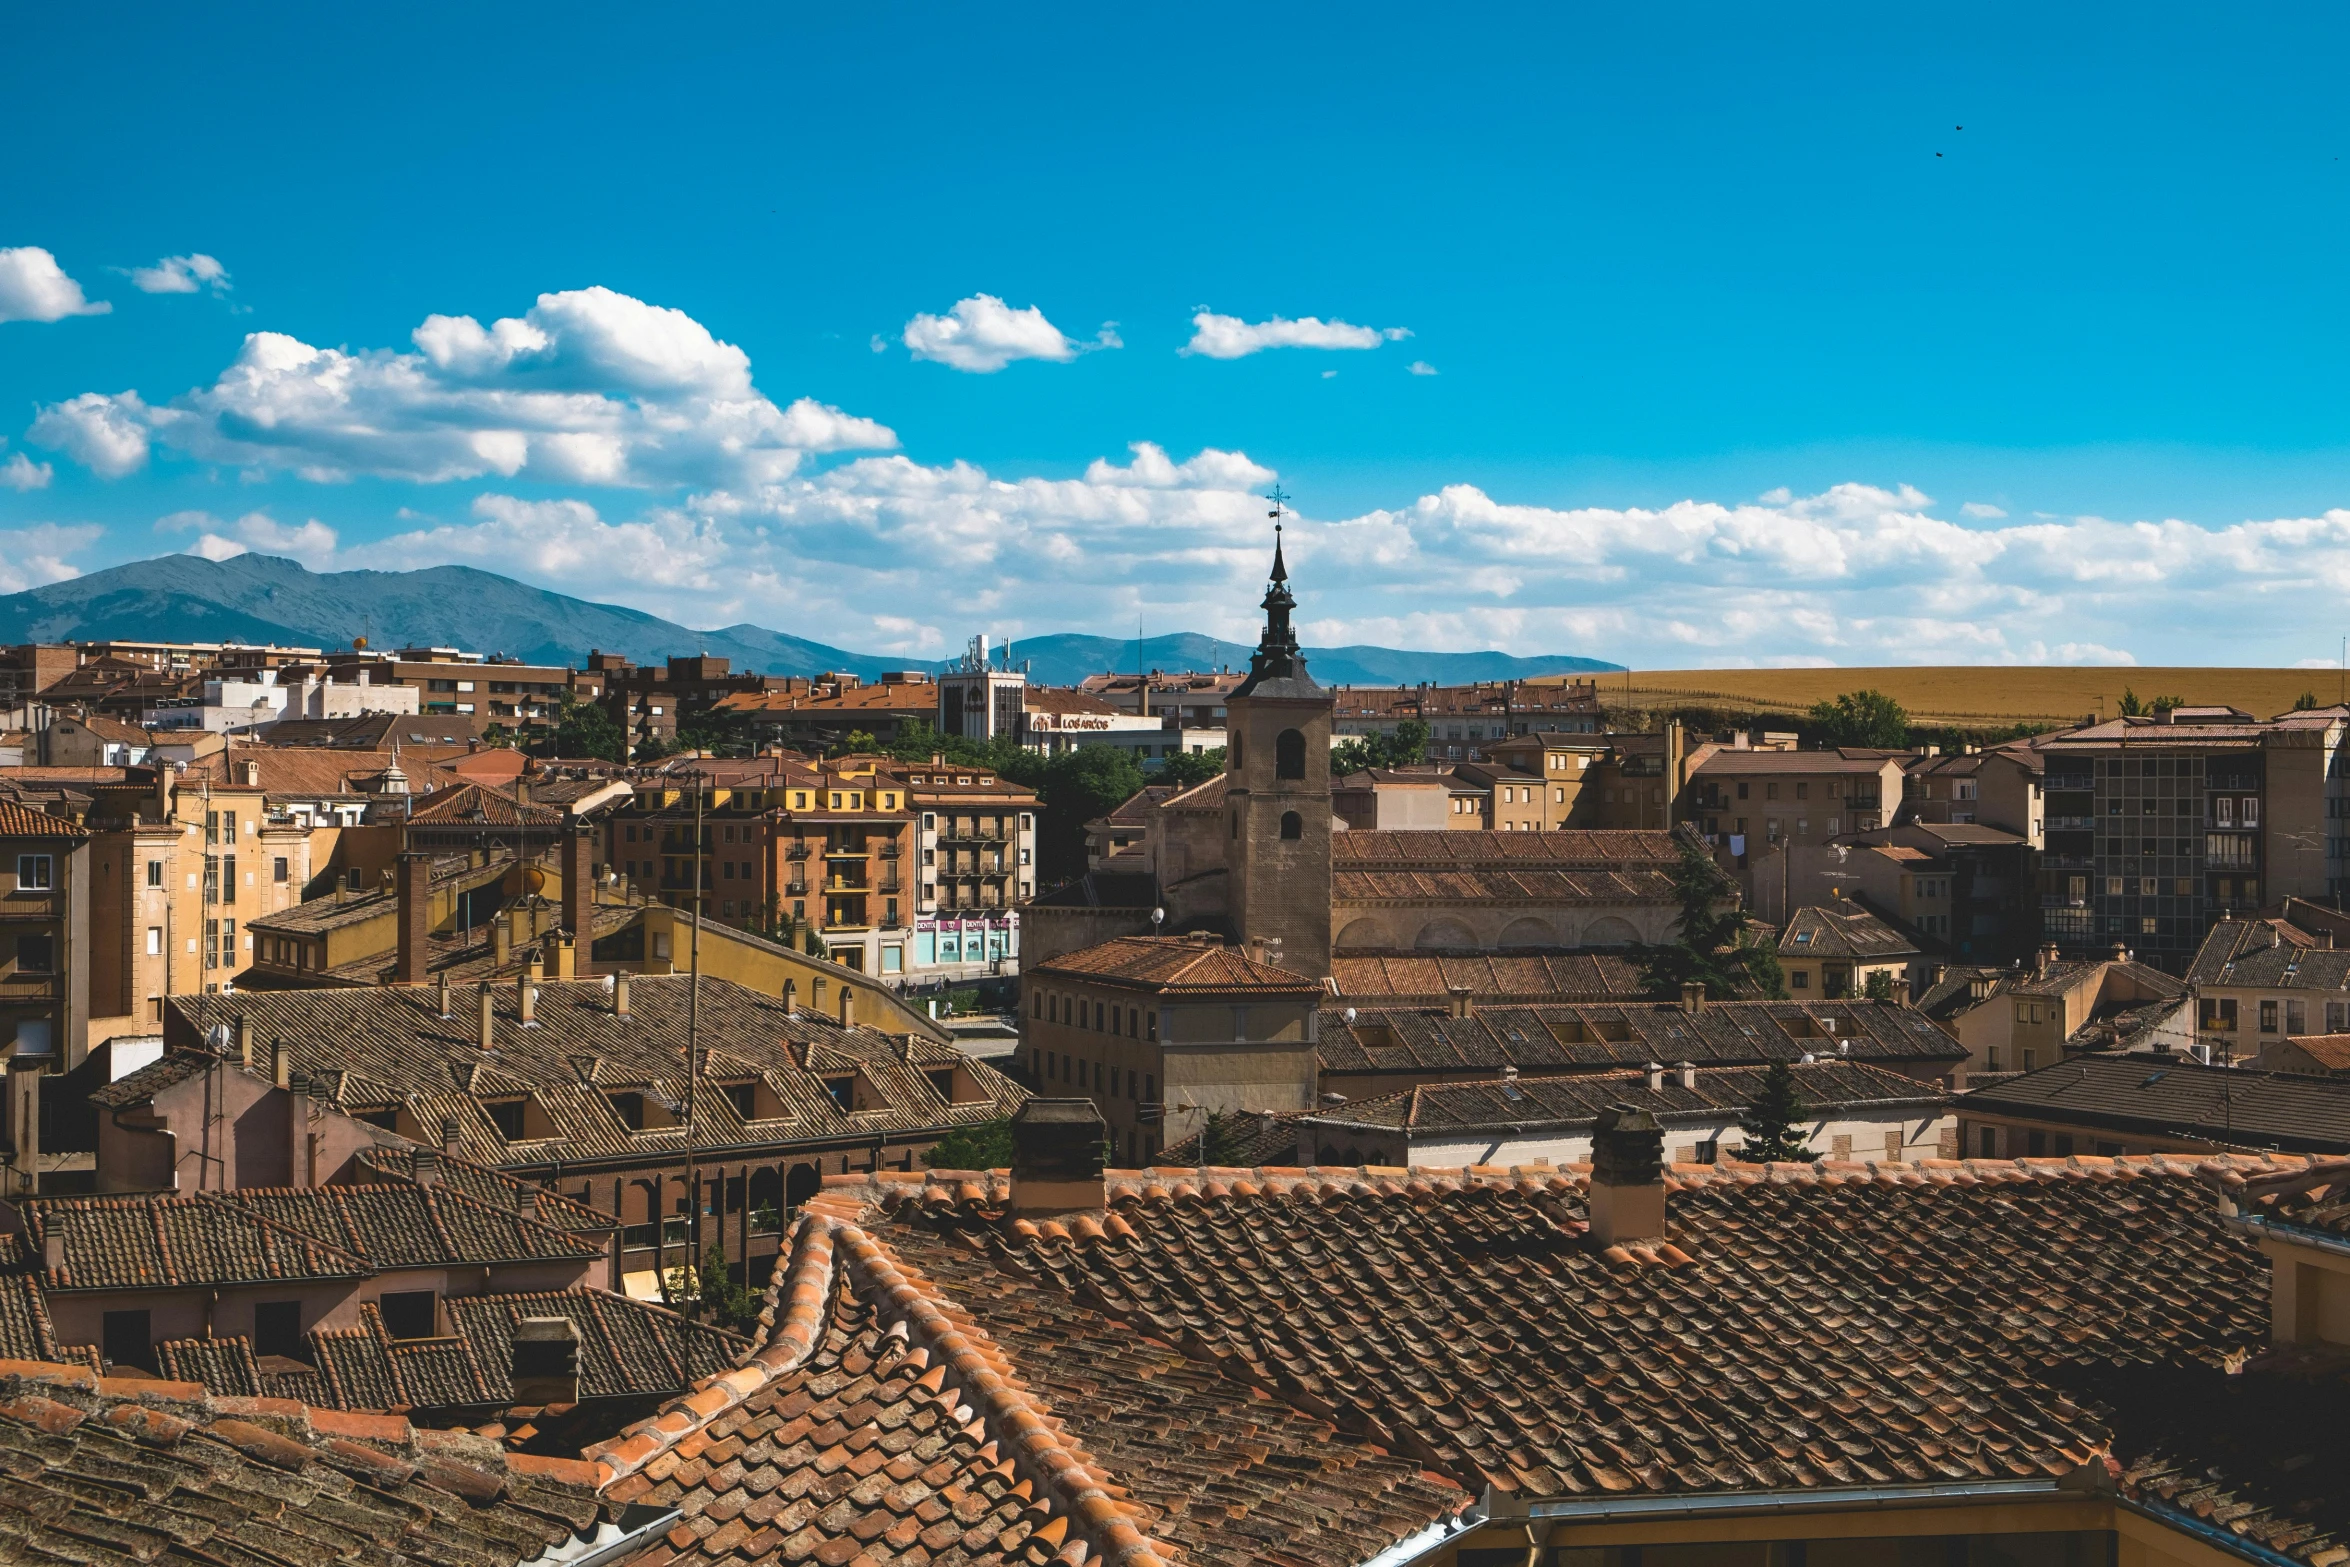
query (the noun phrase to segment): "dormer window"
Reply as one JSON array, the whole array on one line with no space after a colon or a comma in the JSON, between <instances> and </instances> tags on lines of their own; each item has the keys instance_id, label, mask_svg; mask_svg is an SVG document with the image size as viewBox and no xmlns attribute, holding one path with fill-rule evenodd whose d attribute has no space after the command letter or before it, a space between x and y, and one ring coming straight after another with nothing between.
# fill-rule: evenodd
<instances>
[{"instance_id":1,"label":"dormer window","mask_svg":"<svg viewBox=\"0 0 2350 1567\"><path fill-rule=\"evenodd\" d=\"M534 1096L524 1095L508 1098L480 1100L481 1107L505 1141L514 1142L542 1139L556 1135L557 1131Z\"/></svg>"},{"instance_id":2,"label":"dormer window","mask_svg":"<svg viewBox=\"0 0 2350 1567\"><path fill-rule=\"evenodd\" d=\"M644 1092L631 1090L608 1093L606 1098L615 1115L627 1129L633 1132L675 1125L675 1119L661 1100Z\"/></svg>"},{"instance_id":3,"label":"dormer window","mask_svg":"<svg viewBox=\"0 0 2350 1567\"><path fill-rule=\"evenodd\" d=\"M790 1113L762 1079L749 1078L722 1082L716 1085L740 1118L745 1122L784 1119Z\"/></svg>"},{"instance_id":4,"label":"dormer window","mask_svg":"<svg viewBox=\"0 0 2350 1567\"><path fill-rule=\"evenodd\" d=\"M853 1114L858 1108L857 1077L855 1073L823 1076L819 1081L840 1111L845 1114Z\"/></svg>"}]
</instances>

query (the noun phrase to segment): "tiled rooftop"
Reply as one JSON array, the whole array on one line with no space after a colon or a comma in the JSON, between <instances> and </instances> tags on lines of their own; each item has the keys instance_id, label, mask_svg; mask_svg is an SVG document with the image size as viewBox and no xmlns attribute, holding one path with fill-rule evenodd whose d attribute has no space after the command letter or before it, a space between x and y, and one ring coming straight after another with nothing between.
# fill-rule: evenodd
<instances>
[{"instance_id":1,"label":"tiled rooftop","mask_svg":"<svg viewBox=\"0 0 2350 1567\"><path fill-rule=\"evenodd\" d=\"M2112 1451L2134 1496L2259 1493L2218 1520L2253 1541L2319 1567L2339 1561L2350 1502L2312 1474L2292 1511L2262 1473L2230 1492L2171 1410L2181 1386L2258 1401L2252 1378L2227 1378L2266 1338L2266 1267L2253 1243L2225 1227L2198 1161L2149 1159L1671 1169L1667 1238L1598 1250L1588 1241L1581 1170L1111 1172L1105 1211L1040 1222L1008 1218L1001 1172L837 1178L806 1214L758 1356L594 1455L616 1476L607 1498L676 1504L686 1516L668 1540L678 1556L706 1561L1039 1562L1354 1564L1471 1504L1487 1488L1528 1499L1654 1497L2073 1477ZM2253 1174L2300 1168L2298 1161L2230 1160L2219 1168Z\"/></svg>"},{"instance_id":2,"label":"tiled rooftop","mask_svg":"<svg viewBox=\"0 0 2350 1567\"><path fill-rule=\"evenodd\" d=\"M275 1399L216 1397L187 1382L100 1378L86 1368L12 1360L0 1364L0 1468L7 1476L0 1528L10 1560L57 1563L206 1562L322 1567L337 1562L453 1567L509 1567L616 1518L620 1508L596 1497L592 1465L507 1452L476 1436L419 1429L400 1416L342 1414Z\"/></svg>"},{"instance_id":3,"label":"tiled rooftop","mask_svg":"<svg viewBox=\"0 0 2350 1567\"><path fill-rule=\"evenodd\" d=\"M1688 1060L1699 1066L1757 1064L1845 1052L1853 1060L1933 1071L1965 1057L1964 1049L1933 1023L1898 1003L1851 1000L1829 1003L1714 1001L1692 1014L1676 1003L1551 1006L1478 1005L1466 1019L1443 1010L1357 1007L1351 1022L1343 1009L1325 1008L1320 1016L1319 1053L1324 1072L1499 1072L1506 1066L1545 1071L1594 1071Z\"/></svg>"},{"instance_id":4,"label":"tiled rooftop","mask_svg":"<svg viewBox=\"0 0 2350 1567\"><path fill-rule=\"evenodd\" d=\"M39 1268L42 1287L49 1292L197 1287L269 1282L348 1280L366 1277L373 1269L360 1256L213 1195L144 1194L132 1196L23 1199L18 1207L25 1224L24 1253ZM52 1267L43 1258L51 1236L62 1238L62 1261Z\"/></svg>"},{"instance_id":5,"label":"tiled rooftop","mask_svg":"<svg viewBox=\"0 0 2350 1567\"><path fill-rule=\"evenodd\" d=\"M207 1199L232 1203L266 1220L357 1257L373 1268L471 1266L528 1261L594 1261L605 1251L597 1240L517 1213L511 1203L501 1208L446 1185L383 1182L296 1189L239 1188Z\"/></svg>"},{"instance_id":6,"label":"tiled rooftop","mask_svg":"<svg viewBox=\"0 0 2350 1567\"><path fill-rule=\"evenodd\" d=\"M1254 960L1219 941L1181 937L1120 937L1056 957L1028 971L1034 982L1083 981L1164 994L1245 992L1320 995L1324 987L1311 977Z\"/></svg>"},{"instance_id":7,"label":"tiled rooftop","mask_svg":"<svg viewBox=\"0 0 2350 1567\"><path fill-rule=\"evenodd\" d=\"M0 797L0 838L33 837L80 840L90 837L87 831L68 819L30 808L12 799Z\"/></svg>"},{"instance_id":8,"label":"tiled rooftop","mask_svg":"<svg viewBox=\"0 0 2350 1567\"><path fill-rule=\"evenodd\" d=\"M1660 1088L1650 1089L1646 1071L1606 1072L1567 1077L1510 1078L1422 1085L1402 1093L1327 1108L1304 1118L1310 1124L1407 1131L1432 1135L1506 1129L1512 1133L1589 1124L1608 1106L1624 1104L1647 1110L1663 1124L1692 1119L1716 1120L1740 1112L1760 1098L1765 1067L1711 1067L1694 1072L1695 1087L1683 1088L1675 1071L1665 1071ZM1917 1078L1852 1061L1834 1060L1793 1066L1799 1096L1810 1111L1822 1115L1898 1106L1939 1109L1948 1102L1941 1090Z\"/></svg>"},{"instance_id":9,"label":"tiled rooftop","mask_svg":"<svg viewBox=\"0 0 2350 1567\"><path fill-rule=\"evenodd\" d=\"M2188 967L2187 981L2198 986L2290 990L2320 990L2350 993L2350 950L2319 946L2318 938L2280 919L2225 919L2213 924Z\"/></svg>"},{"instance_id":10,"label":"tiled rooftop","mask_svg":"<svg viewBox=\"0 0 2350 1567\"><path fill-rule=\"evenodd\" d=\"M1441 1004L1454 988L1466 988L1481 1001L1600 1001L1632 998L1641 992L1638 966L1620 953L1604 952L1440 955L1421 952L1340 954L1331 962L1338 994L1351 1001L1376 1005L1406 1002Z\"/></svg>"},{"instance_id":11,"label":"tiled rooftop","mask_svg":"<svg viewBox=\"0 0 2350 1567\"><path fill-rule=\"evenodd\" d=\"M1917 955L1919 949L1907 936L1864 908L1835 908L1814 905L1798 908L1781 934L1776 948L1782 958L1832 958L1854 960L1889 960Z\"/></svg>"},{"instance_id":12,"label":"tiled rooftop","mask_svg":"<svg viewBox=\"0 0 2350 1567\"><path fill-rule=\"evenodd\" d=\"M487 1166L538 1165L584 1158L669 1153L685 1146L682 1127L658 1124L663 1102L682 1102L689 978L680 975L632 979L630 1016L615 1017L611 993L598 981L539 981L533 1027L521 1027L514 983L492 987L493 1050L478 1046L478 991L459 990L449 1018L439 1016L436 988L417 986L176 996L172 1004L196 1037L248 1015L257 1038L283 1038L314 1091L348 1111L404 1107L430 1136L449 1117L457 1122L459 1156ZM702 1096L699 1147L710 1148L916 1132L984 1121L1010 1112L1025 1095L992 1069L935 1040L852 1027L724 980L702 979L698 1022L709 1081L764 1083L783 1114L746 1123L723 1093ZM495 1099L535 1099L549 1133L508 1143L482 1105ZM968 1104L943 1101L925 1071L958 1064L987 1095ZM843 1112L823 1079L859 1075L887 1108ZM607 1096L622 1091L642 1093L653 1115L645 1130L631 1131ZM137 1074L103 1092L117 1098Z\"/></svg>"},{"instance_id":13,"label":"tiled rooftop","mask_svg":"<svg viewBox=\"0 0 2350 1567\"><path fill-rule=\"evenodd\" d=\"M2138 1054L2126 1056L2081 1055L1972 1092L1964 1102L1969 1113L2104 1129L2140 1137L2201 1140L2222 1146L2310 1154L2350 1153L2350 1081L2217 1067Z\"/></svg>"}]
</instances>

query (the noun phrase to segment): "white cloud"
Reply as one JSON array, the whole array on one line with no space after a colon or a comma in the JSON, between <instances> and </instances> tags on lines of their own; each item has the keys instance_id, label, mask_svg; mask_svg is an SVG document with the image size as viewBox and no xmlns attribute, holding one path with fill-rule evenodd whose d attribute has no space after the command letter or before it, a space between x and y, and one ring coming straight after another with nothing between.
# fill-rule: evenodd
<instances>
[{"instance_id":1,"label":"white cloud","mask_svg":"<svg viewBox=\"0 0 2350 1567\"><path fill-rule=\"evenodd\" d=\"M1415 360L1408 367L1408 372L1415 376L1437 376L1440 372L1424 360Z\"/></svg>"},{"instance_id":2,"label":"white cloud","mask_svg":"<svg viewBox=\"0 0 2350 1567\"><path fill-rule=\"evenodd\" d=\"M21 452L10 454L6 462L0 464L0 486L24 492L47 487L53 479L53 466L46 463L36 464ZM0 438L0 447L5 447L6 441Z\"/></svg>"},{"instance_id":3,"label":"white cloud","mask_svg":"<svg viewBox=\"0 0 2350 1567\"><path fill-rule=\"evenodd\" d=\"M41 247L0 248L0 322L17 321L53 322L69 316L106 314L113 308L109 302L86 300L80 285L60 268L51 253Z\"/></svg>"},{"instance_id":4,"label":"white cloud","mask_svg":"<svg viewBox=\"0 0 2350 1567\"><path fill-rule=\"evenodd\" d=\"M2005 518L2009 515L2007 511L1993 504L1977 502L1966 502L1959 508L1962 515L1969 518L1994 520Z\"/></svg>"},{"instance_id":5,"label":"white cloud","mask_svg":"<svg viewBox=\"0 0 2350 1567\"><path fill-rule=\"evenodd\" d=\"M748 356L683 314L598 287L541 296L529 313L483 326L472 317L431 316L411 334L416 351L320 349L278 332L254 332L215 382L157 406L90 393L43 411L34 434L112 478L138 466L150 437L201 461L331 483L366 474L428 483L494 477L605 486L754 485L781 480L813 453L894 448L896 436L883 425L805 398L781 409L754 388Z\"/></svg>"},{"instance_id":6,"label":"white cloud","mask_svg":"<svg viewBox=\"0 0 2350 1567\"><path fill-rule=\"evenodd\" d=\"M120 478L146 464L149 448L147 420L151 412L133 390L110 396L92 392L41 409L27 433L31 441L61 451L103 478Z\"/></svg>"},{"instance_id":7,"label":"white cloud","mask_svg":"<svg viewBox=\"0 0 2350 1567\"><path fill-rule=\"evenodd\" d=\"M962 371L984 374L997 372L1015 360L1032 359L1066 363L1088 350L1123 347L1114 330L1116 323L1105 323L1093 344L1074 342L1048 321L1037 306L1013 309L996 296L980 294L960 300L944 315L916 314L905 326L901 339L915 358L944 364ZM884 346L877 336L876 352Z\"/></svg>"},{"instance_id":8,"label":"white cloud","mask_svg":"<svg viewBox=\"0 0 2350 1567\"><path fill-rule=\"evenodd\" d=\"M281 524L264 511L253 511L228 523L200 509L172 513L156 520L155 530L164 533L203 530L187 551L220 561L248 551L293 558L316 571L335 566L339 539L335 529L314 518L297 525Z\"/></svg>"},{"instance_id":9,"label":"white cloud","mask_svg":"<svg viewBox=\"0 0 2350 1567\"><path fill-rule=\"evenodd\" d=\"M36 523L16 530L0 530L0 593L14 593L79 576L82 570L66 558L89 548L103 533L96 525L67 525Z\"/></svg>"},{"instance_id":10,"label":"white cloud","mask_svg":"<svg viewBox=\"0 0 2350 1567\"><path fill-rule=\"evenodd\" d=\"M1222 360L1237 359L1268 349L1290 347L1335 350L1365 350L1378 348L1382 342L1411 336L1407 328L1378 329L1308 316L1291 320L1277 316L1265 322L1250 323L1238 317L1221 315L1203 308L1193 315L1194 337L1178 352Z\"/></svg>"},{"instance_id":11,"label":"white cloud","mask_svg":"<svg viewBox=\"0 0 2350 1567\"><path fill-rule=\"evenodd\" d=\"M194 294L207 284L216 296L228 294L231 287L227 270L217 259L201 253L164 257L153 266L128 269L127 275L135 288L149 294Z\"/></svg>"}]
</instances>

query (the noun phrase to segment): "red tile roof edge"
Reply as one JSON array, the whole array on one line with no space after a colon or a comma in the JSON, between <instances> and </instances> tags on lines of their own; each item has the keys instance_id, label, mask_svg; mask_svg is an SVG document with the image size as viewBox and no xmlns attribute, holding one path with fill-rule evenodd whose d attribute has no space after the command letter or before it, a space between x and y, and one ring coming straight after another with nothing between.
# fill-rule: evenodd
<instances>
[{"instance_id":1,"label":"red tile roof edge","mask_svg":"<svg viewBox=\"0 0 2350 1567\"><path fill-rule=\"evenodd\" d=\"M1005 1450L1005 1460L1066 1518L1088 1552L1075 1560L1101 1560L1119 1567L1165 1567L1171 1555L1137 1526L1138 1511L1116 1500L1088 1454L1068 1446L1048 1406L1022 1383L1011 1361L980 1328L943 1307L931 1282L903 1268L887 1247L852 1221L866 1210L850 1186L824 1192L804 1209L789 1271L779 1270L762 1320L771 1328L766 1342L741 1365L717 1376L614 1438L584 1450L606 1486L624 1478L806 1362L823 1339L831 1294L845 1268L863 1293L891 1314L939 1381L934 1393L967 1401L982 1432Z\"/></svg>"},{"instance_id":2,"label":"red tile roof edge","mask_svg":"<svg viewBox=\"0 0 2350 1567\"><path fill-rule=\"evenodd\" d=\"M1710 1185L1891 1182L1906 1185L1984 1185L2132 1179L2150 1175L2199 1176L2231 1187L2271 1178L2288 1179L2341 1159L2290 1154L2154 1154L2049 1158L1785 1163L1672 1164L1664 1171L1667 1191L1695 1191ZM1106 1171L1104 1216L1038 1221L1038 1232L1086 1237L1116 1232L1115 1205L1130 1200L1157 1202L1267 1195L1321 1199L1439 1193L1485 1186L1572 1193L1587 1185L1591 1168L1586 1162L1549 1165L1436 1167L1356 1166L1162 1168ZM827 1176L822 1202L835 1211L852 1207L859 1218L911 1199L926 1208L1002 1206L1010 1197L1010 1172L932 1169Z\"/></svg>"}]
</instances>

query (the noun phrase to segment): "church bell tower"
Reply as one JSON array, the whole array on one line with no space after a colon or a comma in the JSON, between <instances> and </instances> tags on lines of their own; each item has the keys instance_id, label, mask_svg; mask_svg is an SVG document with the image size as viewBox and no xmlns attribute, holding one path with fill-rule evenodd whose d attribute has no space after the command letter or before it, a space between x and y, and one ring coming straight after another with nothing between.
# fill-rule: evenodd
<instances>
[{"instance_id":1,"label":"church bell tower","mask_svg":"<svg viewBox=\"0 0 2350 1567\"><path fill-rule=\"evenodd\" d=\"M1334 698L1310 677L1290 618L1296 603L1288 588L1279 524L1282 513L1276 491L1276 551L1264 600L1265 626L1247 678L1227 698L1227 847L1232 917L1245 948L1280 966L1321 979L1332 972L1332 805L1330 761Z\"/></svg>"}]
</instances>

